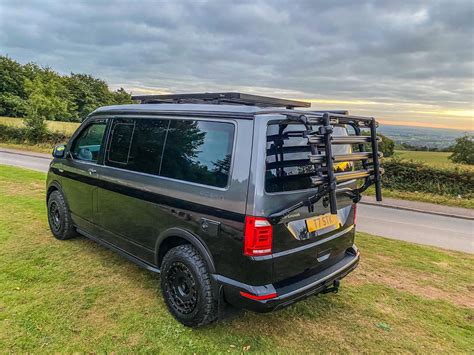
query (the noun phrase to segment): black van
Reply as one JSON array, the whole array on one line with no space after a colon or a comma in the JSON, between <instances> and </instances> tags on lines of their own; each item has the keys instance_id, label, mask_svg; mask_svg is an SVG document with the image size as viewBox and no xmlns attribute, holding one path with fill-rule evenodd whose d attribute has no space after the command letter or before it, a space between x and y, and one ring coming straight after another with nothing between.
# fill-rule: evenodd
<instances>
[{"instance_id":1,"label":"black van","mask_svg":"<svg viewBox=\"0 0 474 355\"><path fill-rule=\"evenodd\" d=\"M350 116L344 111L327 112L302 110L308 103L236 93L206 93L202 94L160 95L136 97L142 104L104 107L93 112L80 126L68 144L55 147L47 181L47 206L50 227L55 237L62 240L81 234L106 246L153 272L161 273L161 287L164 299L174 318L188 326L198 326L216 320L226 304L259 312L274 311L314 294L336 290L340 280L357 266L360 254L354 244L356 204L362 191L373 183L380 201L380 173L375 122L374 118Z\"/></svg>"}]
</instances>

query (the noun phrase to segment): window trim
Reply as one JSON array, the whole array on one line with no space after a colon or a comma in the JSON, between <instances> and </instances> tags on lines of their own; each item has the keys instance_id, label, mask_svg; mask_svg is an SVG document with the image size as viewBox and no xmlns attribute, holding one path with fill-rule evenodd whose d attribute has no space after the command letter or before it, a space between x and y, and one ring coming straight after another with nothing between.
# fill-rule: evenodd
<instances>
[{"instance_id":1,"label":"window trim","mask_svg":"<svg viewBox=\"0 0 474 355\"><path fill-rule=\"evenodd\" d=\"M116 164L127 165L129 161L131 146L132 146L135 129L136 125L136 121L133 121L133 123L117 122L113 122L112 120L111 130L109 136L109 138L107 142L106 155L104 158L104 166L108 166L107 162L111 162ZM133 125L130 142L129 145L127 154L127 158L126 162L121 162L113 160L110 159L110 147L112 143L112 140L115 129L120 125ZM123 169L126 170L130 170L128 169Z\"/></svg>"}]
</instances>

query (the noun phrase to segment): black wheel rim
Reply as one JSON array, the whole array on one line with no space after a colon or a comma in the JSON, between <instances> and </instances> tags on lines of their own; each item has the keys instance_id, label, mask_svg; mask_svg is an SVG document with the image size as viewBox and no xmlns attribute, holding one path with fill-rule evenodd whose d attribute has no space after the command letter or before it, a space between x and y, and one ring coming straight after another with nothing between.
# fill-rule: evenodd
<instances>
[{"instance_id":1,"label":"black wheel rim","mask_svg":"<svg viewBox=\"0 0 474 355\"><path fill-rule=\"evenodd\" d=\"M49 217L51 226L55 232L59 231L61 227L60 210L58 204L54 201L53 200L50 204L49 209Z\"/></svg>"},{"instance_id":2,"label":"black wheel rim","mask_svg":"<svg viewBox=\"0 0 474 355\"><path fill-rule=\"evenodd\" d=\"M184 264L180 262L173 262L166 275L166 283L165 283L169 296L169 300L173 308L178 312L182 314L189 314L196 308L198 297L195 279L194 278L189 268Z\"/></svg>"}]
</instances>

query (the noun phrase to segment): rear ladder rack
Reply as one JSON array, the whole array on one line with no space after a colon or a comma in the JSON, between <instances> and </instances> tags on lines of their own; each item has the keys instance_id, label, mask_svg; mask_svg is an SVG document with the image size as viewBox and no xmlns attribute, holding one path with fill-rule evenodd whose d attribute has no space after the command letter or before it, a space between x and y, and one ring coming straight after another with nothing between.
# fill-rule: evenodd
<instances>
[{"instance_id":1,"label":"rear ladder rack","mask_svg":"<svg viewBox=\"0 0 474 355\"><path fill-rule=\"evenodd\" d=\"M286 153L305 152L305 146L283 147L283 141L292 137L301 137L306 138L310 147L310 152L308 159L288 160L278 159L274 162L267 162L267 169L276 169L286 167L293 167L314 165L314 173L308 175L313 185L319 188L317 193L306 201L301 202L284 210L269 216L277 219L305 205L311 210L314 204L321 198L325 196L329 197L330 212L337 215L337 202L336 195L338 183L362 178L364 182L361 187L354 189L343 189L343 192L348 193L356 203L360 200L360 194L374 183L377 201L382 201L381 186L381 177L383 170L380 166L380 159L383 155L378 151L377 122L373 117L352 116L343 111L332 112L312 111L303 112L283 110L260 111L256 114L280 114L286 116L288 123L297 122L305 125L305 130L297 132L288 132L267 136L267 141L275 141L276 145L267 150L267 154L273 154L282 156ZM355 162L359 160L362 164L362 169L354 171L335 172L333 163L344 162ZM357 145L359 151L347 154L333 154L332 146L342 144ZM350 125L356 134L348 136L333 136L334 125ZM370 129L370 135L362 135L361 127ZM366 152L365 145L370 144L371 150ZM312 126L319 126L314 130Z\"/></svg>"}]
</instances>

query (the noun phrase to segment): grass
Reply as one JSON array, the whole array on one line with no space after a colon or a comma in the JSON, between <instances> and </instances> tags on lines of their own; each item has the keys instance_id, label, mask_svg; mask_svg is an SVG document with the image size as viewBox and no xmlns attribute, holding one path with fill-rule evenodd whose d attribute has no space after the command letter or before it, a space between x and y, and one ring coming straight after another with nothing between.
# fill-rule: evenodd
<instances>
[{"instance_id":1,"label":"grass","mask_svg":"<svg viewBox=\"0 0 474 355\"><path fill-rule=\"evenodd\" d=\"M0 210L9 212L0 214L0 352L158 352L175 353L278 352L289 353L312 352L420 352L468 353L474 351L474 299L474 257L470 255L381 238L359 233L356 240L363 254L360 267L345 279L339 293L313 297L276 313L268 314L240 313L233 317L201 329L188 329L177 323L167 311L161 297L157 277L83 237L61 243L52 237L47 225L44 198L44 174L0 165Z\"/></svg>"}]
</instances>

